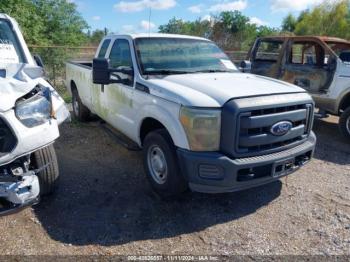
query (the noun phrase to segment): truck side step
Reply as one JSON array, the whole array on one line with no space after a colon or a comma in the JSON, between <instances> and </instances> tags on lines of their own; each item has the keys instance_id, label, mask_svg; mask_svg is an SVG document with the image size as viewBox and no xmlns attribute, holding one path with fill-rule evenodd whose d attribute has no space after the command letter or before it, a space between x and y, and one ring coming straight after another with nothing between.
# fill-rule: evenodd
<instances>
[{"instance_id":1,"label":"truck side step","mask_svg":"<svg viewBox=\"0 0 350 262\"><path fill-rule=\"evenodd\" d=\"M131 151L141 151L142 149L133 141L117 130L105 122L103 121L102 120L100 124L103 129L104 130L119 144L123 146L127 149Z\"/></svg>"}]
</instances>

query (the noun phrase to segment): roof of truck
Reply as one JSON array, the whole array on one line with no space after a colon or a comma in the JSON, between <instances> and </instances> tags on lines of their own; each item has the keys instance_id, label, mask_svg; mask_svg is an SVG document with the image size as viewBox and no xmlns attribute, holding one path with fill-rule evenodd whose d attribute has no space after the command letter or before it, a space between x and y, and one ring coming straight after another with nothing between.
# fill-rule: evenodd
<instances>
[{"instance_id":1,"label":"roof of truck","mask_svg":"<svg viewBox=\"0 0 350 262\"><path fill-rule=\"evenodd\" d=\"M110 37L131 37L132 39L143 38L176 38L189 39L200 40L211 41L205 38L198 37L186 35L172 34L154 33L149 34L147 33L140 33L138 34L116 34L108 35L107 38Z\"/></svg>"},{"instance_id":2,"label":"roof of truck","mask_svg":"<svg viewBox=\"0 0 350 262\"><path fill-rule=\"evenodd\" d=\"M350 41L343 39L334 37L320 36L272 36L268 37L262 37L259 39L272 40L280 40L284 41L286 39L305 40L317 40L325 42L333 42L350 44Z\"/></svg>"}]
</instances>

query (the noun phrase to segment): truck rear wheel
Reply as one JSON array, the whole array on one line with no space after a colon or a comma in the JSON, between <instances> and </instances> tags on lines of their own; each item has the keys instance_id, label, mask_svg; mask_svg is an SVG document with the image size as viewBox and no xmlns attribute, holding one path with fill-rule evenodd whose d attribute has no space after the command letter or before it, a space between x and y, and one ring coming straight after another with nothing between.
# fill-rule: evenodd
<instances>
[{"instance_id":1,"label":"truck rear wheel","mask_svg":"<svg viewBox=\"0 0 350 262\"><path fill-rule=\"evenodd\" d=\"M144 166L147 177L153 189L162 197L171 197L179 195L187 190L187 184L180 171L175 147L170 136L166 130L162 129L151 132L147 135L144 141L143 152Z\"/></svg>"},{"instance_id":2,"label":"truck rear wheel","mask_svg":"<svg viewBox=\"0 0 350 262\"><path fill-rule=\"evenodd\" d=\"M350 140L350 107L348 107L341 115L340 117L339 124L340 129L345 138L346 138Z\"/></svg>"},{"instance_id":3,"label":"truck rear wheel","mask_svg":"<svg viewBox=\"0 0 350 262\"><path fill-rule=\"evenodd\" d=\"M90 114L90 110L83 104L81 100L78 92L77 89L73 89L72 92L72 102L73 112L74 118L82 122L86 122L89 118Z\"/></svg>"},{"instance_id":4,"label":"truck rear wheel","mask_svg":"<svg viewBox=\"0 0 350 262\"><path fill-rule=\"evenodd\" d=\"M58 180L59 176L59 171L57 158L55 150L53 145L49 146L41 149L33 153L32 160L35 169L39 169L41 171L37 175L39 179L40 187L40 195L43 196L53 193L57 185Z\"/></svg>"}]
</instances>

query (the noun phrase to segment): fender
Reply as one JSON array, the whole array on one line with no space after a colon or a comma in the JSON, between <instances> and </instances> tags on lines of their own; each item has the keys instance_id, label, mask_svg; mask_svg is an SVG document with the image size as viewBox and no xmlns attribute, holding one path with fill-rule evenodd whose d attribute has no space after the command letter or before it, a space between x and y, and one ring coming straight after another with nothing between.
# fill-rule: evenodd
<instances>
[{"instance_id":1,"label":"fender","mask_svg":"<svg viewBox=\"0 0 350 262\"><path fill-rule=\"evenodd\" d=\"M137 131L138 129L138 143L141 147L141 141L140 134L141 128L143 121L147 118L152 118L158 121L163 124L169 133L174 143L177 147L185 149L189 149L189 146L186 134L178 118L173 117L179 115L180 107L181 106L177 104L167 103L166 107L162 104L165 102L159 102L161 103L156 105L150 104L146 105L141 108L139 118L137 121L138 123ZM172 111L170 113L169 109Z\"/></svg>"}]
</instances>

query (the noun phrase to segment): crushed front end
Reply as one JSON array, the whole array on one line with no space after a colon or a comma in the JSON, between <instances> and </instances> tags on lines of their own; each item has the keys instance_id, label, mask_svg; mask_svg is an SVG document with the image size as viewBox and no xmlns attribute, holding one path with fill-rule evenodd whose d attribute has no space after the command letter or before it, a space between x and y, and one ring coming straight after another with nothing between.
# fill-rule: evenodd
<instances>
[{"instance_id":1,"label":"crushed front end","mask_svg":"<svg viewBox=\"0 0 350 262\"><path fill-rule=\"evenodd\" d=\"M10 163L0 167L0 215L8 215L21 210L26 207L31 206L39 202L40 190L39 180L37 174L38 170L33 170L30 159L30 155L26 155Z\"/></svg>"}]
</instances>

